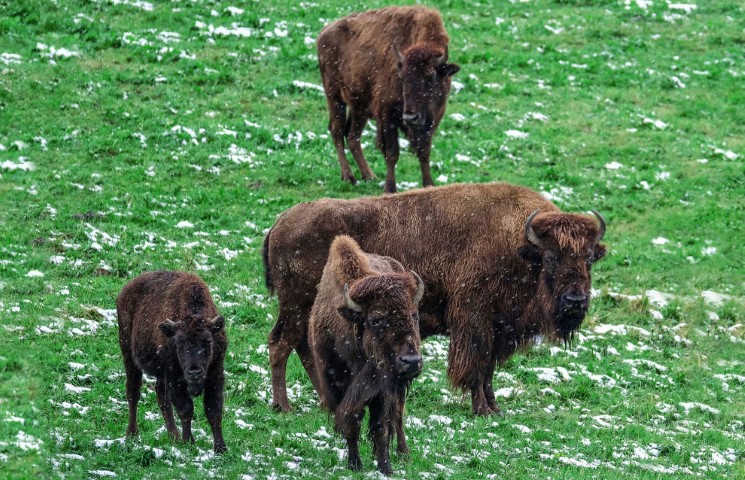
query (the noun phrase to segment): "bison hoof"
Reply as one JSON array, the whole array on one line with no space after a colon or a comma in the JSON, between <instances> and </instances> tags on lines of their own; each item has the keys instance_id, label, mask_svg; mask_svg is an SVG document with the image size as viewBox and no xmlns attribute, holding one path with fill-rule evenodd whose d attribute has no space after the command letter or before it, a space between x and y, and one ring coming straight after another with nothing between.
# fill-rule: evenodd
<instances>
[{"instance_id":1,"label":"bison hoof","mask_svg":"<svg viewBox=\"0 0 745 480\"><path fill-rule=\"evenodd\" d=\"M485 404L480 406L474 406L473 410L475 415L479 416L502 415L501 411L497 406L493 409Z\"/></svg>"},{"instance_id":2,"label":"bison hoof","mask_svg":"<svg viewBox=\"0 0 745 480\"><path fill-rule=\"evenodd\" d=\"M355 177L351 174L347 175L342 175L342 181L346 181L352 184L352 185L356 185L357 183L357 181Z\"/></svg>"},{"instance_id":3,"label":"bison hoof","mask_svg":"<svg viewBox=\"0 0 745 480\"><path fill-rule=\"evenodd\" d=\"M227 448L225 444L223 443L219 444L215 444L214 447L214 452L217 454L221 454L227 452Z\"/></svg>"},{"instance_id":4,"label":"bison hoof","mask_svg":"<svg viewBox=\"0 0 745 480\"><path fill-rule=\"evenodd\" d=\"M272 406L275 411L281 413L287 413L291 411L291 406L287 403L273 403Z\"/></svg>"},{"instance_id":5,"label":"bison hoof","mask_svg":"<svg viewBox=\"0 0 745 480\"><path fill-rule=\"evenodd\" d=\"M348 468L351 470L356 471L360 471L362 468L362 464L361 459L357 458L358 459L354 459L350 458L348 462Z\"/></svg>"}]
</instances>

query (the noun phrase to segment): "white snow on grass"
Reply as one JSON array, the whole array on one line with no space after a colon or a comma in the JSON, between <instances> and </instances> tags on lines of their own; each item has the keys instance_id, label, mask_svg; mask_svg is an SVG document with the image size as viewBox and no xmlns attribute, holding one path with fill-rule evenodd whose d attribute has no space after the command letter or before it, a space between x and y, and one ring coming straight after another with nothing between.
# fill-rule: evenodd
<instances>
[{"instance_id":1,"label":"white snow on grass","mask_svg":"<svg viewBox=\"0 0 745 480\"><path fill-rule=\"evenodd\" d=\"M34 163L28 161L26 157L19 157L17 163L12 161L7 160L0 163L0 169L12 171L17 170L28 171L32 171L36 169L36 167Z\"/></svg>"},{"instance_id":2,"label":"white snow on grass","mask_svg":"<svg viewBox=\"0 0 745 480\"><path fill-rule=\"evenodd\" d=\"M324 93L324 88L320 85L302 81L298 80L293 80L292 84L299 88L304 89L309 89L318 91L322 93Z\"/></svg>"},{"instance_id":3,"label":"white snow on grass","mask_svg":"<svg viewBox=\"0 0 745 480\"><path fill-rule=\"evenodd\" d=\"M65 383L64 385L66 393L67 392L73 394L79 394L91 391L91 388L88 387L76 386L69 383Z\"/></svg>"},{"instance_id":4,"label":"white snow on grass","mask_svg":"<svg viewBox=\"0 0 745 480\"><path fill-rule=\"evenodd\" d=\"M504 132L507 137L519 139L524 139L529 137L528 133L517 130L512 129Z\"/></svg>"},{"instance_id":5,"label":"white snow on grass","mask_svg":"<svg viewBox=\"0 0 745 480\"><path fill-rule=\"evenodd\" d=\"M613 162L607 163L605 166L606 169L611 170L618 170L624 167L623 166L621 163L614 161Z\"/></svg>"}]
</instances>

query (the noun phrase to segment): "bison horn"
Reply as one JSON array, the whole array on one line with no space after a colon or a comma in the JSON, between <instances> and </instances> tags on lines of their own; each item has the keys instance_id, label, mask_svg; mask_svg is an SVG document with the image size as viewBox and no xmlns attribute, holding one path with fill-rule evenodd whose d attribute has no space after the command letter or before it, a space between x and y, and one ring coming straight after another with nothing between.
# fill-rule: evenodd
<instances>
[{"instance_id":1,"label":"bison horn","mask_svg":"<svg viewBox=\"0 0 745 480\"><path fill-rule=\"evenodd\" d=\"M532 227L532 222L534 218L539 212L539 209L533 212L528 218L525 224L525 234L528 241L534 245L538 247L542 247L542 242L534 231Z\"/></svg>"},{"instance_id":2,"label":"bison horn","mask_svg":"<svg viewBox=\"0 0 745 480\"><path fill-rule=\"evenodd\" d=\"M412 270L411 272L415 279L417 283L417 289L415 293L413 298L414 304L418 305L422 298L424 294L424 283L421 278L416 272Z\"/></svg>"},{"instance_id":3,"label":"bison horn","mask_svg":"<svg viewBox=\"0 0 745 480\"><path fill-rule=\"evenodd\" d=\"M404 64L405 58L399 50L397 42L393 42L392 45L392 49L397 60L402 66L403 62Z\"/></svg>"},{"instance_id":4,"label":"bison horn","mask_svg":"<svg viewBox=\"0 0 745 480\"><path fill-rule=\"evenodd\" d=\"M446 45L445 50L445 52L436 59L436 65L439 66L444 65L448 58L448 48Z\"/></svg>"},{"instance_id":5,"label":"bison horn","mask_svg":"<svg viewBox=\"0 0 745 480\"><path fill-rule=\"evenodd\" d=\"M361 305L355 302L350 298L348 284L344 285L343 295L346 306L351 310L360 313L364 310Z\"/></svg>"},{"instance_id":6,"label":"bison horn","mask_svg":"<svg viewBox=\"0 0 745 480\"><path fill-rule=\"evenodd\" d=\"M606 230L606 223L604 218L598 211L593 209L592 212L599 220L599 231L594 243L597 245L603 238L605 234Z\"/></svg>"}]
</instances>

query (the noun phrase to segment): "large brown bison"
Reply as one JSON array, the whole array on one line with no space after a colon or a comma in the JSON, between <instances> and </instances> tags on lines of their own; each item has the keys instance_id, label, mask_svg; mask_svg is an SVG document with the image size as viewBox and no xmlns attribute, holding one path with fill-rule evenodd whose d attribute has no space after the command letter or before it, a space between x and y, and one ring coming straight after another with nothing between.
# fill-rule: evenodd
<instances>
[{"instance_id":1,"label":"large brown bison","mask_svg":"<svg viewBox=\"0 0 745 480\"><path fill-rule=\"evenodd\" d=\"M361 425L365 407L370 409L369 430L378 469L385 474L392 473L388 451L391 437L395 431L398 440L397 449L399 453L408 453L403 427L403 412L406 392L411 381L422 369L422 357L419 351L418 303L424 293L424 284L414 272L410 273L395 259L362 252L357 243L350 236L339 236L332 243L311 313L308 334L319 382L319 394L324 405L335 414L335 430L344 436L348 446L348 464L351 469L358 470L362 467L358 445Z\"/></svg>"},{"instance_id":2,"label":"large brown bison","mask_svg":"<svg viewBox=\"0 0 745 480\"><path fill-rule=\"evenodd\" d=\"M172 438L179 441L179 433L174 420L172 406L175 406L181 422L183 441L194 443L191 428L193 413L193 398L204 392L204 409L213 434L215 453L227 451L222 432L222 421L224 397L224 358L227 346L223 317L219 316L206 284L196 275L180 272L157 271L142 274L125 285L117 299L119 337L126 375L126 394L129 406L129 420L127 436L137 436L137 407L140 395L143 372L156 378L157 403L162 412L167 430Z\"/></svg>"},{"instance_id":3,"label":"large brown bison","mask_svg":"<svg viewBox=\"0 0 745 480\"><path fill-rule=\"evenodd\" d=\"M344 152L344 136L364 180L375 178L363 155L360 143L360 136L368 119L373 118L377 124L377 146L383 151L387 169L384 192L396 192L396 185L394 172L399 155L398 130L403 129L420 162L423 186L433 185L429 162L433 134L444 114L452 77L459 69L457 64L447 63L449 39L439 13L435 10L419 6L407 7L391 7L352 14L326 26L319 35L317 41L319 64L330 116L329 129L335 146L343 180L356 182Z\"/></svg>"},{"instance_id":4,"label":"large brown bison","mask_svg":"<svg viewBox=\"0 0 745 480\"><path fill-rule=\"evenodd\" d=\"M282 214L264 239L263 254L267 287L279 295L279 317L269 336L274 405L283 410L289 410L285 378L287 358L295 348L314 385L318 383L306 337L308 320L331 242L339 233L353 237L364 251L394 257L408 269L418 272L427 288L420 305L420 335L445 334L451 337L447 372L453 385L471 393L473 412L482 415L498 412L491 381L497 363L503 364L520 345L526 345L537 335L566 340L580 325L588 309L591 284L590 266L605 254L606 248L600 243L605 231L604 219L562 212L540 194L523 187L497 183L483 184L462 184L417 190L393 195L346 200L326 199L296 205Z\"/></svg>"}]
</instances>

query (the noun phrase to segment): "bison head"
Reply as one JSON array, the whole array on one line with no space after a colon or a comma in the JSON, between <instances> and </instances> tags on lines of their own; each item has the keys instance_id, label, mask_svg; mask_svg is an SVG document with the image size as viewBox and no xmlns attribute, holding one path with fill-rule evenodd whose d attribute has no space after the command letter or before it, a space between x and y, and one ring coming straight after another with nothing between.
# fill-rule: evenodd
<instances>
[{"instance_id":1,"label":"bison head","mask_svg":"<svg viewBox=\"0 0 745 480\"><path fill-rule=\"evenodd\" d=\"M390 373L393 377L407 380L414 379L422 370L422 357L419 350L420 339L419 328L418 304L424 294L424 285L421 279L415 272L409 274L397 274L377 275L365 277L353 283L351 288L345 283L343 294L346 305L339 310L343 317L356 323L361 332L363 349L368 357L377 363L379 369Z\"/></svg>"},{"instance_id":2,"label":"bison head","mask_svg":"<svg viewBox=\"0 0 745 480\"><path fill-rule=\"evenodd\" d=\"M398 72L403 88L403 102L402 119L405 127L416 132L431 134L436 124L443 115L446 101L451 87L451 77L460 70L457 64L447 63L448 52L446 46L445 50L419 45L412 46L403 52L399 51L398 47L395 42L392 47L397 63Z\"/></svg>"},{"instance_id":3,"label":"bison head","mask_svg":"<svg viewBox=\"0 0 745 480\"><path fill-rule=\"evenodd\" d=\"M213 352L213 336L224 328L224 318L219 315L209 320L196 316L189 316L176 322L168 319L160 324L159 328L164 335L175 342L177 357L187 384L188 393L193 397L201 394Z\"/></svg>"},{"instance_id":4,"label":"bison head","mask_svg":"<svg viewBox=\"0 0 745 480\"><path fill-rule=\"evenodd\" d=\"M561 213L550 213L540 214L538 209L527 218L524 229L526 244L519 248L518 253L531 264L531 270L537 277L537 290L535 294L539 318L544 319L541 326L543 333L567 341L579 327L588 310L591 286L591 265L605 255L606 247L600 243L604 235L606 226L604 219L599 213L593 210L598 222L587 216Z\"/></svg>"}]
</instances>

